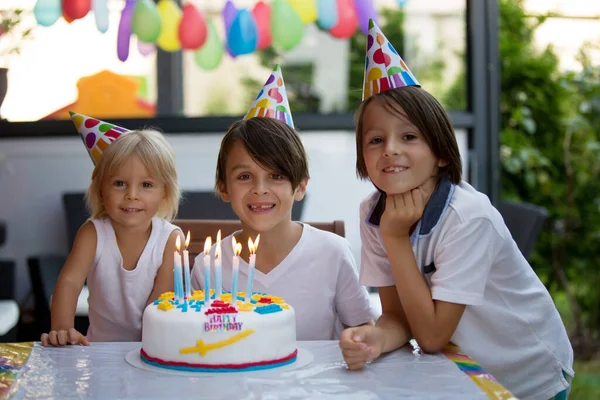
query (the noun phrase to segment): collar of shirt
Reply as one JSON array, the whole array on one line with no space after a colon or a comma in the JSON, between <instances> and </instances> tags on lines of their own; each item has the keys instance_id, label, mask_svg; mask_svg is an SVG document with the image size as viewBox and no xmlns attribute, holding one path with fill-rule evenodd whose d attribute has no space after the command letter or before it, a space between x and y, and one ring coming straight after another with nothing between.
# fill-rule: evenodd
<instances>
[{"instance_id":1,"label":"collar of shirt","mask_svg":"<svg viewBox=\"0 0 600 400\"><path fill-rule=\"evenodd\" d=\"M448 178L444 177L440 179L425 208L422 216L418 223L416 228L411 236L411 243L414 243L418 238L429 235L439 223L453 196L455 187ZM367 216L366 222L373 227L379 228L381 218L385 210L386 198L386 194L382 191L378 189L380 194L378 199Z\"/></svg>"}]
</instances>

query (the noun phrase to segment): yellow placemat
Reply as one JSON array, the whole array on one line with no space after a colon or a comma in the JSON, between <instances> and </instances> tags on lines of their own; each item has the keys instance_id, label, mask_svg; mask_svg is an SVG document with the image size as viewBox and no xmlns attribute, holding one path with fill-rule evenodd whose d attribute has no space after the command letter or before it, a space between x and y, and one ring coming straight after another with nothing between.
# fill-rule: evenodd
<instances>
[{"instance_id":1,"label":"yellow placemat","mask_svg":"<svg viewBox=\"0 0 600 400\"><path fill-rule=\"evenodd\" d=\"M457 365L459 369L468 375L480 389L486 393L490 399L499 400L504 400L517 399L514 395L500 384L492 375L488 373L478 364L468 356L460 351L458 346L450 344L444 349L443 354Z\"/></svg>"},{"instance_id":2,"label":"yellow placemat","mask_svg":"<svg viewBox=\"0 0 600 400\"><path fill-rule=\"evenodd\" d=\"M32 349L33 342L25 342L21 343L0 343L0 399L8 398L9 391L19 371L23 366L27 360Z\"/></svg>"}]
</instances>

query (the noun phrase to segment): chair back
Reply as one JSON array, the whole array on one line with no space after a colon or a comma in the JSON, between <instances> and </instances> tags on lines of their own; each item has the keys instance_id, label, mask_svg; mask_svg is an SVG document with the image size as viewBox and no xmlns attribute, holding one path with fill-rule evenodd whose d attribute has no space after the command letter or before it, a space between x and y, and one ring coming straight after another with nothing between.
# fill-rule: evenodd
<instances>
[{"instance_id":1,"label":"chair back","mask_svg":"<svg viewBox=\"0 0 600 400\"><path fill-rule=\"evenodd\" d=\"M530 254L534 247L538 236L549 214L546 209L529 203L504 201L499 204L498 209L504 220L512 236L525 258L529 259Z\"/></svg>"},{"instance_id":2,"label":"chair back","mask_svg":"<svg viewBox=\"0 0 600 400\"><path fill-rule=\"evenodd\" d=\"M190 253L194 257L204 251L204 243L207 237L211 236L214 243L218 230L221 230L222 239L242 229L241 224L239 220L222 220L180 219L174 221L174 224L180 227L185 235L190 231L190 243L188 249ZM344 221L340 220L329 222L305 222L318 229L334 233L345 238L345 226Z\"/></svg>"}]
</instances>

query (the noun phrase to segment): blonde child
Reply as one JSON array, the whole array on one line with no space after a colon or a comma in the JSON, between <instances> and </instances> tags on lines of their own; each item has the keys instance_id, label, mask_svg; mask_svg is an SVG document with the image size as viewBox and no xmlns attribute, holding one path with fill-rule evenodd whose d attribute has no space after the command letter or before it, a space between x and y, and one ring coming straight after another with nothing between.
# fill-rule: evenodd
<instances>
[{"instance_id":1,"label":"blonde child","mask_svg":"<svg viewBox=\"0 0 600 400\"><path fill-rule=\"evenodd\" d=\"M357 171L361 178L371 180L378 190L362 202L360 209L362 249L360 280L362 284L379 287L383 313L374 326L347 329L341 334L340 347L350 369L361 369L367 361L403 346L413 336L425 352L438 353L450 342L455 343L520 399L538 399L565 398L573 375L573 352L565 328L549 294L517 247L501 216L486 197L461 179L461 162L455 136L448 116L436 99L424 91L382 33L371 21L367 50L367 68L362 103L356 114Z\"/></svg>"},{"instance_id":2,"label":"blonde child","mask_svg":"<svg viewBox=\"0 0 600 400\"><path fill-rule=\"evenodd\" d=\"M51 313L51 331L42 335L41 344L55 346L80 344L85 345L95 341L141 341L142 312L147 304L173 288L173 255L177 235L181 233L176 226L169 222L177 213L180 196L173 151L162 134L151 130L125 132L122 128L114 127L107 131L109 124L73 113L73 118L92 157L96 164L86 198L92 216L78 231L71 251L59 276L52 300ZM89 328L86 336L73 327L77 299L86 279L89 289Z\"/></svg>"},{"instance_id":3,"label":"blonde child","mask_svg":"<svg viewBox=\"0 0 600 400\"><path fill-rule=\"evenodd\" d=\"M282 297L295 308L298 340L320 340L337 338L343 326L357 326L372 321L368 292L358 284L358 276L349 244L344 238L292 220L291 212L294 201L300 201L304 196L309 177L307 158L301 140L294 129L279 66L277 66L244 120L234 123L223 138L218 158L215 189L225 201L229 202L242 223L242 230L234 234L237 241L246 244L248 237L255 239L260 234L252 292L263 292ZM230 236L222 242L222 281L224 290L231 291L232 249ZM244 245L239 268L239 289L247 289L249 249ZM195 288L203 288L202 259L201 255L196 258L192 281ZM274 88L283 97L272 96Z\"/></svg>"}]
</instances>

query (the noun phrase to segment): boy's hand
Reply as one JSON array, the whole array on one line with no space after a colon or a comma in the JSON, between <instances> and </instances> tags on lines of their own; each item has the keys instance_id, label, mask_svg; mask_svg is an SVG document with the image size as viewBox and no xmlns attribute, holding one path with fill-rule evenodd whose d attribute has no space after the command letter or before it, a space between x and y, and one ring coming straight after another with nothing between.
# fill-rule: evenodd
<instances>
[{"instance_id":1,"label":"boy's hand","mask_svg":"<svg viewBox=\"0 0 600 400\"><path fill-rule=\"evenodd\" d=\"M383 238L393 238L408 237L410 234L410 229L421 217L428 200L429 195L420 187L407 192L393 195L387 195L386 200L386 206L380 222L380 228Z\"/></svg>"},{"instance_id":2,"label":"boy's hand","mask_svg":"<svg viewBox=\"0 0 600 400\"><path fill-rule=\"evenodd\" d=\"M91 345L90 344L86 336L85 336L72 327L68 330L54 330L49 333L43 333L40 340L43 346L46 347L50 345L53 346L76 345L77 344L87 346Z\"/></svg>"},{"instance_id":3,"label":"boy's hand","mask_svg":"<svg viewBox=\"0 0 600 400\"><path fill-rule=\"evenodd\" d=\"M341 335L339 345L342 351L342 355L350 370L355 370L362 369L368 361L374 360L380 356L382 347L381 338L376 327L372 325L363 325L363 326L348 328L343 331Z\"/></svg>"}]
</instances>

